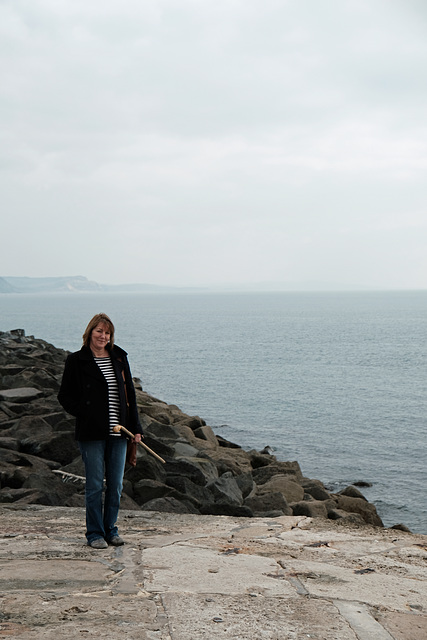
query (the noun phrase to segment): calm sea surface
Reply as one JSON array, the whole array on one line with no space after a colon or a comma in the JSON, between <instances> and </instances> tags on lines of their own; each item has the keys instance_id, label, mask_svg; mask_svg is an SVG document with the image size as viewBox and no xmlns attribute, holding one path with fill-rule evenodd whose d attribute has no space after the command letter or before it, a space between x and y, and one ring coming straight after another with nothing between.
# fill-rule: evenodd
<instances>
[{"instance_id":1,"label":"calm sea surface","mask_svg":"<svg viewBox=\"0 0 427 640\"><path fill-rule=\"evenodd\" d=\"M374 485L362 492L375 504L386 526L402 522L416 532L427 533L426 467L427 403L426 385L427 363L427 292L359 293L173 294L110 294L0 295L0 331L20 328L63 349L78 350L81 345L81 336L89 319L100 310L110 314L116 326L116 342L128 351L133 375L142 379L144 389L168 403L177 404L184 412L203 417L216 433L247 448L272 447L279 460L298 460L305 476L319 478L334 491L361 479Z\"/></svg>"}]
</instances>

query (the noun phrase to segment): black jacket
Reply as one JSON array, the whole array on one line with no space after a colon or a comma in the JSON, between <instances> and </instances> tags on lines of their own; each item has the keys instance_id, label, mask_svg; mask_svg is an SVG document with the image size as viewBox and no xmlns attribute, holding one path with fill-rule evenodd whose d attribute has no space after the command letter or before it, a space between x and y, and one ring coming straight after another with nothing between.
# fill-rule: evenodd
<instances>
[{"instance_id":1,"label":"black jacket","mask_svg":"<svg viewBox=\"0 0 427 640\"><path fill-rule=\"evenodd\" d=\"M67 412L76 417L76 425L75 434L76 440L86 441L91 440L102 440L107 438L109 434L109 415L108 386L105 378L95 361L91 351L88 347L83 346L80 351L71 354L67 357L60 389L58 395L58 400ZM110 352L111 359L117 379L120 399L120 424L133 433L142 433L136 402L135 392L126 352L118 346L114 346Z\"/></svg>"}]
</instances>

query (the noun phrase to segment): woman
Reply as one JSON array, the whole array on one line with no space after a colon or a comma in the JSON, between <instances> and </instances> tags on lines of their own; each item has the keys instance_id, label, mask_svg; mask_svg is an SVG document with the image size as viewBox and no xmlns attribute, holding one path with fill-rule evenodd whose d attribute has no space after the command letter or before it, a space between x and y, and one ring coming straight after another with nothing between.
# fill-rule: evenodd
<instances>
[{"instance_id":1,"label":"woman","mask_svg":"<svg viewBox=\"0 0 427 640\"><path fill-rule=\"evenodd\" d=\"M58 395L58 400L67 412L76 417L75 435L85 465L86 479L85 497L86 501L86 536L88 545L96 549L106 549L108 545L119 546L125 543L119 535L116 523L120 504L127 447L127 439L120 433L113 432L113 428L119 424L135 434L135 441L141 441L142 429L139 419L134 388L126 352L114 344L114 326L107 314L99 313L91 319L83 335L83 345L80 351L70 354L66 361L61 385ZM105 499L102 505L104 474L106 481Z\"/></svg>"}]
</instances>

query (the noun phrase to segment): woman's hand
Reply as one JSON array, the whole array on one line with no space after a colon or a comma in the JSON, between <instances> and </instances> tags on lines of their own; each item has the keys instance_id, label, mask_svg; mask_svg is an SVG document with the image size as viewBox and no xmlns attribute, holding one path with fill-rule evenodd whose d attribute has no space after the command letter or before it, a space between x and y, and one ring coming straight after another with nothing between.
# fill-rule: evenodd
<instances>
[{"instance_id":1,"label":"woman's hand","mask_svg":"<svg viewBox=\"0 0 427 640\"><path fill-rule=\"evenodd\" d=\"M141 438L141 434L135 434L134 440L138 443L141 442L142 436Z\"/></svg>"}]
</instances>

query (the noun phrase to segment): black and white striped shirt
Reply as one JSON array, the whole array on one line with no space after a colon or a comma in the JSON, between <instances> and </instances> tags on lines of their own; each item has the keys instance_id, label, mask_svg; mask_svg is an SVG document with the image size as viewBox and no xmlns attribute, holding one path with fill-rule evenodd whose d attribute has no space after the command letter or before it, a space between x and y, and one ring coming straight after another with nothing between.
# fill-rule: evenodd
<instances>
[{"instance_id":1,"label":"black and white striped shirt","mask_svg":"<svg viewBox=\"0 0 427 640\"><path fill-rule=\"evenodd\" d=\"M96 363L99 367L105 378L108 386L109 408L109 417L110 435L119 436L120 438L120 433L115 433L112 428L119 424L120 424L120 402L118 385L111 359L108 355L107 357L94 357Z\"/></svg>"}]
</instances>

